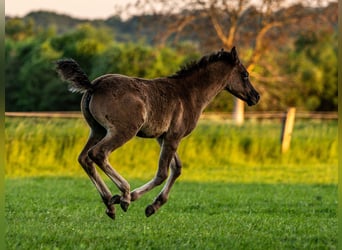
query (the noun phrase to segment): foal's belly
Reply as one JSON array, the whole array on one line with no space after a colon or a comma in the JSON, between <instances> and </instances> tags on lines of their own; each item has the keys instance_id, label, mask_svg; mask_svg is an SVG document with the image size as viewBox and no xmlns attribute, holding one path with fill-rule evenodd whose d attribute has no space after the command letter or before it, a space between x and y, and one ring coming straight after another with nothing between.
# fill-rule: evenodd
<instances>
[{"instance_id":1,"label":"foal's belly","mask_svg":"<svg viewBox=\"0 0 342 250\"><path fill-rule=\"evenodd\" d=\"M156 138L160 136L161 135L153 134L148 134L143 131L140 130L136 135L137 136L143 138Z\"/></svg>"},{"instance_id":2,"label":"foal's belly","mask_svg":"<svg viewBox=\"0 0 342 250\"><path fill-rule=\"evenodd\" d=\"M137 132L136 136L144 138L157 138L159 137L166 132L166 130L154 129L143 128L141 129Z\"/></svg>"},{"instance_id":3,"label":"foal's belly","mask_svg":"<svg viewBox=\"0 0 342 250\"><path fill-rule=\"evenodd\" d=\"M168 131L169 127L169 122L165 120L163 121L153 121L151 124L151 121L145 123L137 133L136 136L144 138L157 138L164 134Z\"/></svg>"}]
</instances>

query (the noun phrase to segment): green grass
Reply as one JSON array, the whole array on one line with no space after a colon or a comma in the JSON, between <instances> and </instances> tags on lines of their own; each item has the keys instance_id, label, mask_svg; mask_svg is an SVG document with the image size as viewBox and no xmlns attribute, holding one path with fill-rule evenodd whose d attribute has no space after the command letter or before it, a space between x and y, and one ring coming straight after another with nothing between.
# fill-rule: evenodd
<instances>
[{"instance_id":1,"label":"green grass","mask_svg":"<svg viewBox=\"0 0 342 250\"><path fill-rule=\"evenodd\" d=\"M182 141L178 151L184 166L183 174L181 178L188 181L260 182L273 183L337 183L337 164L338 158L337 147L337 122L312 122L297 121L294 129L290 151L285 154L280 154L280 144L281 122L263 122L259 123L247 122L244 126L240 127L225 123L201 121L193 133ZM86 123L81 119L68 119L6 118L6 176L10 177L41 176L85 176L77 161L77 157L85 143L89 132ZM159 154L159 148L155 140L135 138L111 154L110 162L121 174L129 179L140 179L145 180L151 178L156 170Z\"/></svg>"},{"instance_id":2,"label":"green grass","mask_svg":"<svg viewBox=\"0 0 342 250\"><path fill-rule=\"evenodd\" d=\"M169 201L153 217L145 218L144 211L161 189L157 188L132 205L126 214L118 208L115 222L110 220L105 213L105 209L95 188L88 179L76 160L86 140L89 130L82 119L68 119L6 118L5 127L6 150L5 211L7 224L6 244L9 249L178 249L336 249L337 241L337 129L337 122L296 121L290 151L284 155L280 153L281 122L248 122L241 128L228 123L202 121L193 133L182 141L178 151L184 165L182 174L172 190ZM135 138L113 153L110 159L113 165L130 183L133 189L153 176L157 167L159 148L155 141ZM119 191L106 179L114 195Z\"/></svg>"},{"instance_id":3,"label":"green grass","mask_svg":"<svg viewBox=\"0 0 342 250\"><path fill-rule=\"evenodd\" d=\"M132 203L127 213L117 209L117 217L114 222L103 213L105 209L96 191L88 179L80 178L42 178L10 179L6 180L7 249L178 249L336 249L337 241L337 185L242 184L178 182L172 190L170 200L152 217L146 218L144 214L145 206L150 203L158 190L154 190L137 202ZM133 181L132 186L141 185L142 181Z\"/></svg>"}]
</instances>

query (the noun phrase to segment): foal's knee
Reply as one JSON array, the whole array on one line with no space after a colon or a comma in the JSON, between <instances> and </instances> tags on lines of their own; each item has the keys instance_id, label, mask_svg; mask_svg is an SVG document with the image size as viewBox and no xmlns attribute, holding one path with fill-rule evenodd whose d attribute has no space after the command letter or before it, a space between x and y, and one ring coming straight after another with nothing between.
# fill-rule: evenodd
<instances>
[{"instance_id":1,"label":"foal's knee","mask_svg":"<svg viewBox=\"0 0 342 250\"><path fill-rule=\"evenodd\" d=\"M78 157L78 161L80 165L84 168L86 168L90 163L91 165L90 159L89 159L87 154L82 152Z\"/></svg>"},{"instance_id":2,"label":"foal's knee","mask_svg":"<svg viewBox=\"0 0 342 250\"><path fill-rule=\"evenodd\" d=\"M80 154L78 157L78 161L81 166L83 166L85 163L85 158L83 154Z\"/></svg>"},{"instance_id":3,"label":"foal's knee","mask_svg":"<svg viewBox=\"0 0 342 250\"><path fill-rule=\"evenodd\" d=\"M86 172L87 173L90 175L93 175L94 170L91 159L89 158L87 154L81 153L78 158L78 161L79 163Z\"/></svg>"},{"instance_id":4,"label":"foal's knee","mask_svg":"<svg viewBox=\"0 0 342 250\"><path fill-rule=\"evenodd\" d=\"M99 150L97 150L93 148L88 151L88 155L91 160L94 161L97 165L101 165L105 160L105 156L104 152L103 152Z\"/></svg>"}]
</instances>

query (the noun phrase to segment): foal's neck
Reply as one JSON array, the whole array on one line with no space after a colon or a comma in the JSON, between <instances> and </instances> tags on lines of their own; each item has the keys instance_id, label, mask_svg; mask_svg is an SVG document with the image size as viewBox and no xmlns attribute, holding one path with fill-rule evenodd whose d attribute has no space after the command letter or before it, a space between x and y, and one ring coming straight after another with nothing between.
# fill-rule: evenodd
<instances>
[{"instance_id":1,"label":"foal's neck","mask_svg":"<svg viewBox=\"0 0 342 250\"><path fill-rule=\"evenodd\" d=\"M232 70L232 66L230 66L222 62L216 62L211 64L204 68L203 68L184 79L184 84L186 84L185 88L188 88L191 92L191 96L194 100L194 101L202 110L213 100L215 96L219 93L226 87L229 76Z\"/></svg>"}]
</instances>

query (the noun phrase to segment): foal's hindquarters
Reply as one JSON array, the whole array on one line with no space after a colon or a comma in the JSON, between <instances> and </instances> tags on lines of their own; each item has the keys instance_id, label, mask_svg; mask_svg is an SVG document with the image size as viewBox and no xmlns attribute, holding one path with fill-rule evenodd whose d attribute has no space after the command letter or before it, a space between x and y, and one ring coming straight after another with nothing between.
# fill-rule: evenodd
<instances>
[{"instance_id":1,"label":"foal's hindquarters","mask_svg":"<svg viewBox=\"0 0 342 250\"><path fill-rule=\"evenodd\" d=\"M107 213L111 218L115 218L115 212L114 203L119 203L124 211L127 211L130 201L130 185L110 164L108 158L110 153L135 136L140 127L143 122L142 106L136 98L133 98L127 93L119 98L111 98L111 93L103 95L101 89L93 93L86 92L82 98L81 107L85 119L90 127L90 135L86 144L79 157L79 162L87 173L99 192L103 201L107 207ZM106 185L97 173L94 163L96 163L103 172L114 182L121 192L121 196L113 196ZM130 109L129 116L127 111L122 109ZM129 108L130 105L134 108Z\"/></svg>"}]
</instances>

